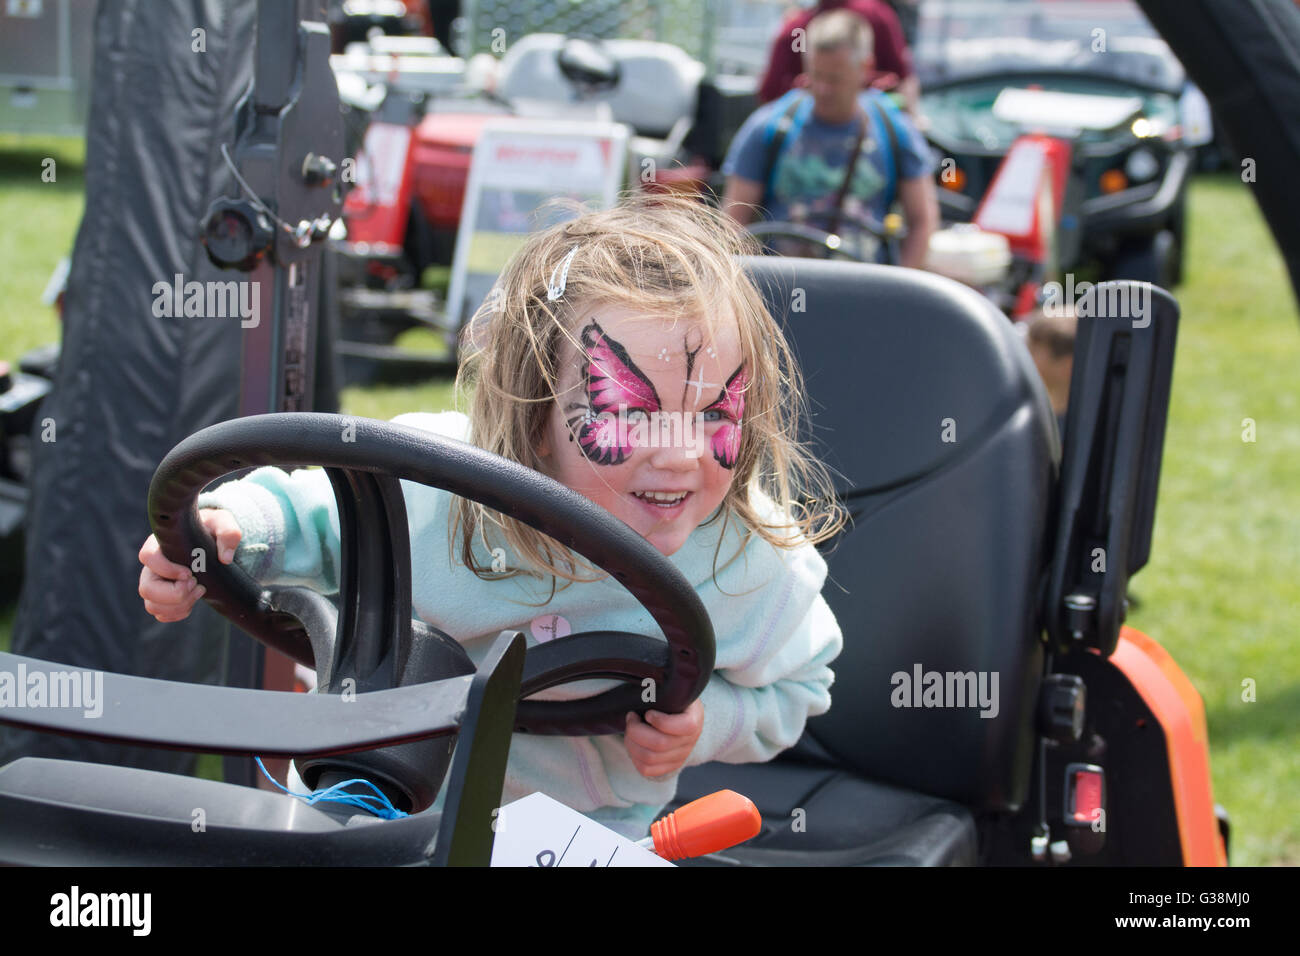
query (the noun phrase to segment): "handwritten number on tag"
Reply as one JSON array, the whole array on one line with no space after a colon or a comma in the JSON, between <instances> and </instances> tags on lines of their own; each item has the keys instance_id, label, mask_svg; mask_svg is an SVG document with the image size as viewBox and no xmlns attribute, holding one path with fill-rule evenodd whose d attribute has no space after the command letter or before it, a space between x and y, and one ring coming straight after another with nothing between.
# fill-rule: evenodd
<instances>
[{"instance_id":1,"label":"handwritten number on tag","mask_svg":"<svg viewBox=\"0 0 1300 956\"><path fill-rule=\"evenodd\" d=\"M560 865L572 844L581 830L581 825L574 832L566 845L564 852L562 852L557 860L555 853L549 849L539 852L536 857L538 867L556 867ZM548 859L543 860L544 857Z\"/></svg>"}]
</instances>

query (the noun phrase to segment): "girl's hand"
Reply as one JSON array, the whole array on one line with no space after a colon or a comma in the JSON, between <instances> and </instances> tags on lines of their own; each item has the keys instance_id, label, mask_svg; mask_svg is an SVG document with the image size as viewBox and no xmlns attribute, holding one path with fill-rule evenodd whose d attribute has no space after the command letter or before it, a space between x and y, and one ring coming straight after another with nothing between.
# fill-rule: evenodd
<instances>
[{"instance_id":1,"label":"girl's hand","mask_svg":"<svg viewBox=\"0 0 1300 956\"><path fill-rule=\"evenodd\" d=\"M648 778L669 775L681 769L701 734L703 726L703 706L698 698L683 713L671 715L655 711L646 711L644 720L635 713L628 713L625 742L629 756L641 775Z\"/></svg>"},{"instance_id":2,"label":"girl's hand","mask_svg":"<svg viewBox=\"0 0 1300 956\"><path fill-rule=\"evenodd\" d=\"M144 602L145 610L161 622L173 622L185 619L198 599L205 593L205 588L199 586L189 567L172 563L162 553L156 537L151 535L141 548L138 556L143 566L138 591ZM242 536L233 516L228 511L217 509L201 509L200 514L201 525L213 536L217 544L219 560L226 565L232 562L235 550Z\"/></svg>"}]
</instances>

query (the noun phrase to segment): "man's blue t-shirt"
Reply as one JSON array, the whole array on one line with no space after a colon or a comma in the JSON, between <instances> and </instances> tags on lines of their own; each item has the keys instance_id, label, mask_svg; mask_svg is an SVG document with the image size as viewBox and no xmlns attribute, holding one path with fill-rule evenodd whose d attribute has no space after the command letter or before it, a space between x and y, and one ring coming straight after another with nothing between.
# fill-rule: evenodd
<instances>
[{"instance_id":1,"label":"man's blue t-shirt","mask_svg":"<svg viewBox=\"0 0 1300 956\"><path fill-rule=\"evenodd\" d=\"M800 92L787 95L800 101L761 201L766 220L802 223L819 228L827 228L858 131L858 119L842 124L826 124L814 117L811 96ZM898 155L890 158L891 142L883 124L884 96L876 91L864 91L861 98L869 122L852 182L844 203L842 223L865 211L879 221L886 215L891 172L895 197L900 181L930 174L933 168L927 144L906 115L895 109L888 110L898 141ZM793 101L784 97L761 107L746 120L734 138L722 168L723 174L763 183L772 130ZM875 100L872 106L865 105L870 97Z\"/></svg>"}]
</instances>

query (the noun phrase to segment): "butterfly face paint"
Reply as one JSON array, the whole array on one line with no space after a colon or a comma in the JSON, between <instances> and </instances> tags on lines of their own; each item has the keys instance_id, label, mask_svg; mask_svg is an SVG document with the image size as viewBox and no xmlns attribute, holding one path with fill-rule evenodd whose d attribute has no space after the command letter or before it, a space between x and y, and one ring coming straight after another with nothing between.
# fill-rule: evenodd
<instances>
[{"instance_id":1,"label":"butterfly face paint","mask_svg":"<svg viewBox=\"0 0 1300 956\"><path fill-rule=\"evenodd\" d=\"M582 452L589 460L602 465L621 464L629 457L636 444L634 431L618 428L620 405L624 408L628 420L643 416L647 418L660 410L661 404L656 388L633 361L621 344L607 335L594 319L581 332L580 339L585 357L582 374L586 392L586 404L575 403L566 407L566 411L578 410L582 413L566 420Z\"/></svg>"},{"instance_id":2,"label":"butterfly face paint","mask_svg":"<svg viewBox=\"0 0 1300 956\"><path fill-rule=\"evenodd\" d=\"M746 370L741 366L736 369L712 404L705 411L706 420L717 420L722 421L712 439L711 446L715 460L726 469L734 469L738 459L745 403L744 394L748 380Z\"/></svg>"},{"instance_id":3,"label":"butterfly face paint","mask_svg":"<svg viewBox=\"0 0 1300 956\"><path fill-rule=\"evenodd\" d=\"M725 434L736 432L745 377L733 374L745 364L739 333L720 315L709 337L701 322L666 319L630 305L605 304L584 314L572 328L572 344L560 350L556 390L558 402L551 404L537 439L538 469L625 522L664 555L674 554L725 501L740 467L721 464L746 453L743 441ZM725 437L713 443L721 429Z\"/></svg>"}]
</instances>

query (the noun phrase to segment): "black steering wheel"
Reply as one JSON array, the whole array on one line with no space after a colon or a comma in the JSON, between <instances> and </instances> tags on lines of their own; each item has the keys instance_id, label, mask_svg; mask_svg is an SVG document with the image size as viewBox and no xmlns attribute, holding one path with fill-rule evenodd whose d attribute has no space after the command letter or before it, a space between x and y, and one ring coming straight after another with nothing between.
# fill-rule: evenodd
<instances>
[{"instance_id":1,"label":"black steering wheel","mask_svg":"<svg viewBox=\"0 0 1300 956\"><path fill-rule=\"evenodd\" d=\"M606 631L575 634L528 649L520 697L575 680L609 677L626 683L591 697L567 701L520 701L515 730L540 734L585 735L623 732L627 711L680 712L702 693L714 667L715 647L711 621L698 595L677 569L638 533L586 498L543 475L472 446L422 430L381 421L317 413L255 415L214 425L183 440L161 462L151 483L148 507L153 530L167 559L193 568L211 606L255 638L301 663L318 668L324 691L343 663L360 673L366 690L429 680L410 670L410 662L421 658L420 642L412 639L409 531L399 478L420 483L481 503L545 533L619 580L654 618L665 638ZM287 468L323 465L334 489L340 522L340 610L318 592L296 587L263 588L238 566L217 561L215 542L199 522L196 500L207 484L230 473L265 464ZM417 621L414 634L446 637ZM655 688L647 703L645 687Z\"/></svg>"},{"instance_id":2,"label":"black steering wheel","mask_svg":"<svg viewBox=\"0 0 1300 956\"><path fill-rule=\"evenodd\" d=\"M867 213L853 214L844 211L841 216L841 227L834 233L815 224L768 220L751 223L746 228L749 233L762 241L765 249L769 254L775 251L770 243L770 239L794 239L806 243L812 258L842 258L857 262L873 262L846 247L843 238L847 229L863 232L878 240L883 253L884 264L895 265L901 261L897 243L906 234L905 230L885 223Z\"/></svg>"}]
</instances>

